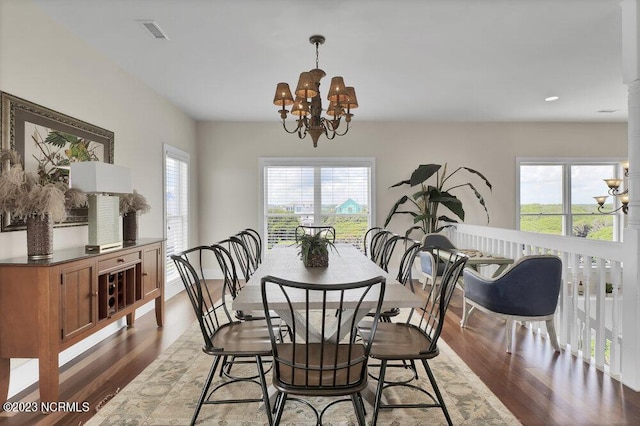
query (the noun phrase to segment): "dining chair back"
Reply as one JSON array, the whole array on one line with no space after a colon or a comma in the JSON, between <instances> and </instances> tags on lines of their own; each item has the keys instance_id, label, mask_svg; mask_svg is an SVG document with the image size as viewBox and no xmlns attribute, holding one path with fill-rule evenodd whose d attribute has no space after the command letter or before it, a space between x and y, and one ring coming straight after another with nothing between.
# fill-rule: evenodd
<instances>
[{"instance_id":1,"label":"dining chair back","mask_svg":"<svg viewBox=\"0 0 640 426\"><path fill-rule=\"evenodd\" d=\"M232 259L237 275L246 283L257 268L252 258L250 250L243 240L238 236L236 235L220 241L216 244L226 247L232 256Z\"/></svg>"},{"instance_id":2,"label":"dining chair back","mask_svg":"<svg viewBox=\"0 0 640 426\"><path fill-rule=\"evenodd\" d=\"M226 307L225 301L226 286L222 286L220 297L212 288L211 281L207 281L202 278L203 262L212 252L210 247L200 246L172 256L173 261L183 283L199 324L204 343L202 350L213 357L212 365L206 378L190 424L194 426L203 405L209 405L262 402L268 418L268 423L272 425L272 415L261 358L271 356L271 346L266 321L237 322L233 321ZM210 390L221 360L228 357L239 359L249 357L253 359L258 371L256 376L244 378L226 378ZM238 399L212 399L213 395L222 388L235 383L253 383L259 385L261 392L261 397Z\"/></svg>"},{"instance_id":3,"label":"dining chair back","mask_svg":"<svg viewBox=\"0 0 640 426\"><path fill-rule=\"evenodd\" d=\"M431 285L421 306L411 311L406 322L379 323L370 356L381 361L375 400L373 417L371 425L375 426L379 415L382 410L397 408L424 408L441 407L448 425L453 424L428 361L439 354L437 344L442 331L445 315L458 280L468 258L464 255L457 253L447 253L442 281ZM435 396L430 392L410 382L386 382L385 375L389 362L394 361L412 365L417 360L421 361L429 379ZM382 396L384 389L397 386L405 386L420 392L429 398L428 402L395 403L383 403ZM362 338L368 338L373 322L364 320L359 327Z\"/></svg>"},{"instance_id":4,"label":"dining chair back","mask_svg":"<svg viewBox=\"0 0 640 426\"><path fill-rule=\"evenodd\" d=\"M385 290L386 279L382 276L362 282L330 285L323 285L294 282L266 275L261 282L264 311L276 310L282 318L289 318L290 341L282 342L274 331L271 335L273 358L273 384L277 391L275 423L279 424L288 395L328 397L350 396L360 425L365 425L364 408L360 393L367 385L367 363L375 330L374 326L368 339L356 339L358 318L371 309L375 310L374 321L378 321ZM318 424L322 424L322 415L332 404L350 399L341 399L328 404L319 412L309 402L300 400L314 411ZM294 307L292 300L297 302L296 306L305 306L300 310ZM271 325L269 317L266 321Z\"/></svg>"},{"instance_id":5,"label":"dining chair back","mask_svg":"<svg viewBox=\"0 0 640 426\"><path fill-rule=\"evenodd\" d=\"M379 232L384 230L384 228L380 227L370 227L366 232L363 237L363 251L365 255L365 256L369 256L369 254L371 251L371 245L373 237Z\"/></svg>"},{"instance_id":6,"label":"dining chair back","mask_svg":"<svg viewBox=\"0 0 640 426\"><path fill-rule=\"evenodd\" d=\"M237 249L243 257L246 252L243 244L241 244L237 238L232 237L210 246L215 254L218 265L222 273L223 284L233 300L240 293L248 281L244 279L240 279L238 272L239 268L236 267L236 261L239 258L235 256L231 252ZM242 321L259 320L265 319L261 310L249 311L236 310L234 314L237 319ZM240 261L242 262L242 256Z\"/></svg>"},{"instance_id":7,"label":"dining chair back","mask_svg":"<svg viewBox=\"0 0 640 426\"><path fill-rule=\"evenodd\" d=\"M255 230L251 228L247 228L238 233L238 234L245 244L249 249L253 259L255 270L262 262L262 240L260 234Z\"/></svg>"},{"instance_id":8,"label":"dining chair back","mask_svg":"<svg viewBox=\"0 0 640 426\"><path fill-rule=\"evenodd\" d=\"M295 234L296 242L298 242L300 237L305 234L315 236L313 235L321 234L322 237L327 239L334 243L336 238L336 232L334 226L317 226L301 225L296 227Z\"/></svg>"},{"instance_id":9,"label":"dining chair back","mask_svg":"<svg viewBox=\"0 0 640 426\"><path fill-rule=\"evenodd\" d=\"M380 266L385 245L388 239L394 236L395 234L388 230L382 230L372 236L371 240L369 257L372 261Z\"/></svg>"},{"instance_id":10,"label":"dining chair back","mask_svg":"<svg viewBox=\"0 0 640 426\"><path fill-rule=\"evenodd\" d=\"M413 293L414 291L412 280L412 269L415 258L421 247L420 242L401 236L393 236L387 240L384 248L381 262L384 266L381 267L388 272L388 264L396 247L402 248L403 252L400 259L396 280L403 285L407 286ZM399 315L401 309L393 307L383 310L380 314L380 320L384 322L391 322L392 318ZM373 316L371 312L368 316Z\"/></svg>"}]
</instances>

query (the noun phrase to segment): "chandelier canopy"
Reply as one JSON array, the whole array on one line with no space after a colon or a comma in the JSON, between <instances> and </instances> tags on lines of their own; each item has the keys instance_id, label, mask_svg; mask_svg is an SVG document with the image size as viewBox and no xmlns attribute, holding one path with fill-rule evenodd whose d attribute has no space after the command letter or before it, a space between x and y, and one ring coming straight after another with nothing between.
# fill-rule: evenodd
<instances>
[{"instance_id":1,"label":"chandelier canopy","mask_svg":"<svg viewBox=\"0 0 640 426\"><path fill-rule=\"evenodd\" d=\"M301 73L296 87L294 99L287 82L278 82L273 102L276 106L281 107L279 111L285 131L290 134L297 133L300 139L306 138L307 133L311 135L313 146L317 148L317 141L322 133L331 141L336 136L343 136L348 132L350 123L353 116L351 110L357 108L358 104L354 87L346 87L342 76L332 77L327 99L329 102L325 117L322 116L322 103L320 95L320 80L327 74L318 67L318 46L324 43L325 37L321 35L312 35L309 39L310 43L315 45L316 53L316 67L310 71ZM298 117L296 128L289 130L286 125L286 119L289 112ZM345 131L338 132L343 116L346 123ZM287 110L286 106L291 106L291 111Z\"/></svg>"}]
</instances>

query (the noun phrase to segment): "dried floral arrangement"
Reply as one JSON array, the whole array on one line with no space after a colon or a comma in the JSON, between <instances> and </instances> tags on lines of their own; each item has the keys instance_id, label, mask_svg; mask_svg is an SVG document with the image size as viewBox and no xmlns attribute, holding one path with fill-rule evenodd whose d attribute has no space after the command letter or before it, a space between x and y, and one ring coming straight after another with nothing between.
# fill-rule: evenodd
<instances>
[{"instance_id":1,"label":"dried floral arrangement","mask_svg":"<svg viewBox=\"0 0 640 426\"><path fill-rule=\"evenodd\" d=\"M67 217L66 209L86 205L87 195L75 189L70 189L66 183L62 181L54 182L42 181L37 174L25 172L21 163L20 157L16 151L4 149L0 153L0 164L4 165L0 177L0 211L6 211L23 218L33 215L42 216L49 214L55 223L63 220Z\"/></svg>"},{"instance_id":2,"label":"dried floral arrangement","mask_svg":"<svg viewBox=\"0 0 640 426\"><path fill-rule=\"evenodd\" d=\"M130 213L143 214L148 213L151 208L145 197L134 189L133 193L129 194L121 195L119 205L120 214L124 216Z\"/></svg>"}]
</instances>

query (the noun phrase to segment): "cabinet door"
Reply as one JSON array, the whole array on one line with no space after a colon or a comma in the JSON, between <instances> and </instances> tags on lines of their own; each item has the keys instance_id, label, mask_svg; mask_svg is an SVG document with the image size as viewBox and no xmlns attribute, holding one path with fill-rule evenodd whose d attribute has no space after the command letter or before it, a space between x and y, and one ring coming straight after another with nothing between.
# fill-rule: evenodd
<instances>
[{"instance_id":1,"label":"cabinet door","mask_svg":"<svg viewBox=\"0 0 640 426\"><path fill-rule=\"evenodd\" d=\"M155 245L144 249L143 258L143 297L146 298L159 291L161 287L162 273L161 269L161 258L162 254L160 245Z\"/></svg>"},{"instance_id":2,"label":"cabinet door","mask_svg":"<svg viewBox=\"0 0 640 426\"><path fill-rule=\"evenodd\" d=\"M96 280L94 279L95 267L93 262L77 262L61 268L61 288L60 292L61 310L61 333L62 341L69 339L95 326L97 321L97 304L96 297L97 293Z\"/></svg>"}]
</instances>

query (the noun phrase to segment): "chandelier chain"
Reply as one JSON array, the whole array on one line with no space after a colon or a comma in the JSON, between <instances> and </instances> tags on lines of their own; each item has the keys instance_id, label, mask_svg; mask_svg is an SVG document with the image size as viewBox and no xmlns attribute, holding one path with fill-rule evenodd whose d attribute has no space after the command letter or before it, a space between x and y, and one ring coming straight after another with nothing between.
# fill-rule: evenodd
<instances>
[{"instance_id":1,"label":"chandelier chain","mask_svg":"<svg viewBox=\"0 0 640 426\"><path fill-rule=\"evenodd\" d=\"M319 42L316 41L315 43L316 51L316 69L320 68L319 67Z\"/></svg>"}]
</instances>

